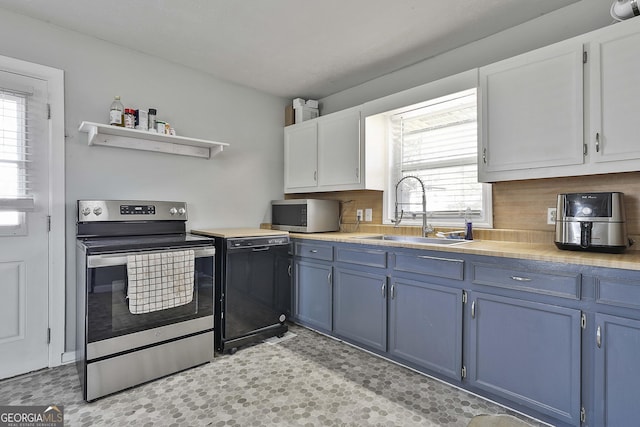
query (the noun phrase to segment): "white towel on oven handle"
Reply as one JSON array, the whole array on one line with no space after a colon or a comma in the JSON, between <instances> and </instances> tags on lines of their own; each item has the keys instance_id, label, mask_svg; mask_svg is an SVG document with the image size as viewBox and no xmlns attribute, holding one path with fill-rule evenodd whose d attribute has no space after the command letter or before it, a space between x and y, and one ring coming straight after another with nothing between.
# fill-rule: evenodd
<instances>
[{"instance_id":1,"label":"white towel on oven handle","mask_svg":"<svg viewBox=\"0 0 640 427\"><path fill-rule=\"evenodd\" d=\"M129 311L133 314L140 314L167 309L190 303L193 299L194 291L194 270L195 258L193 250L180 250L155 253L128 255L127 260L128 290L127 295L129 302Z\"/></svg>"}]
</instances>

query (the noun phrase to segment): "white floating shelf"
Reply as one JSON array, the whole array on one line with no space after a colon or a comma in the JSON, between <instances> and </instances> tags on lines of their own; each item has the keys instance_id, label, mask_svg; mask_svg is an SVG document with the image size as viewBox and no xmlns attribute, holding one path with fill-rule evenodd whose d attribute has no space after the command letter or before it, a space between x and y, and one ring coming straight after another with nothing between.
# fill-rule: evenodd
<instances>
[{"instance_id":1,"label":"white floating shelf","mask_svg":"<svg viewBox=\"0 0 640 427\"><path fill-rule=\"evenodd\" d=\"M199 139L169 135L91 122L82 121L79 131L88 133L88 144L149 151L204 158L208 159L218 154L230 144Z\"/></svg>"}]
</instances>

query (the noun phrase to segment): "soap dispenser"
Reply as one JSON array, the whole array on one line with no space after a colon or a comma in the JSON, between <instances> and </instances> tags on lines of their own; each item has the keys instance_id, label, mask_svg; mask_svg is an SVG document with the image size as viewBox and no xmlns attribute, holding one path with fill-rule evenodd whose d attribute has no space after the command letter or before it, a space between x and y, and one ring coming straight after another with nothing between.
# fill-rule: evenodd
<instances>
[{"instance_id":1,"label":"soap dispenser","mask_svg":"<svg viewBox=\"0 0 640 427\"><path fill-rule=\"evenodd\" d=\"M472 222L470 218L471 216L471 210L468 206L465 212L465 225L466 227L465 240L473 240L473 231Z\"/></svg>"}]
</instances>

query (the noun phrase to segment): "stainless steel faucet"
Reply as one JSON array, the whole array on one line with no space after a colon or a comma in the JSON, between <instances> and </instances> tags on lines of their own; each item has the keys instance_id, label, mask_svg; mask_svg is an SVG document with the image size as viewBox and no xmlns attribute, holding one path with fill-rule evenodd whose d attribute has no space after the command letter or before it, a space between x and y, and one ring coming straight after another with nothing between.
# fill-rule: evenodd
<instances>
[{"instance_id":1,"label":"stainless steel faucet","mask_svg":"<svg viewBox=\"0 0 640 427\"><path fill-rule=\"evenodd\" d=\"M393 222L395 227L399 226L403 218L404 210L400 208L400 214L398 217L398 188L401 183L405 180L411 178L415 179L420 183L422 191L422 212L410 212L414 217L419 214L422 215L422 236L426 237L428 233L434 232L434 228L427 224L426 196L425 186L423 182L418 176L409 175L400 179L397 183L395 189L395 207L394 218Z\"/></svg>"}]
</instances>

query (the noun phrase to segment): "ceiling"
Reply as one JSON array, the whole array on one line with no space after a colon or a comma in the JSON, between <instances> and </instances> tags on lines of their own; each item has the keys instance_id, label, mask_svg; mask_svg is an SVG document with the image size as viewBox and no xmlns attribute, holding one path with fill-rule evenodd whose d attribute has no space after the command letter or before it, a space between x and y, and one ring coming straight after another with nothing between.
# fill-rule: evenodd
<instances>
[{"instance_id":1,"label":"ceiling","mask_svg":"<svg viewBox=\"0 0 640 427\"><path fill-rule=\"evenodd\" d=\"M0 7L123 46L209 73L219 78L283 97L322 98L527 21L565 6L578 0L338 0L305 1L301 0L109 0L0 0Z\"/></svg>"}]
</instances>

